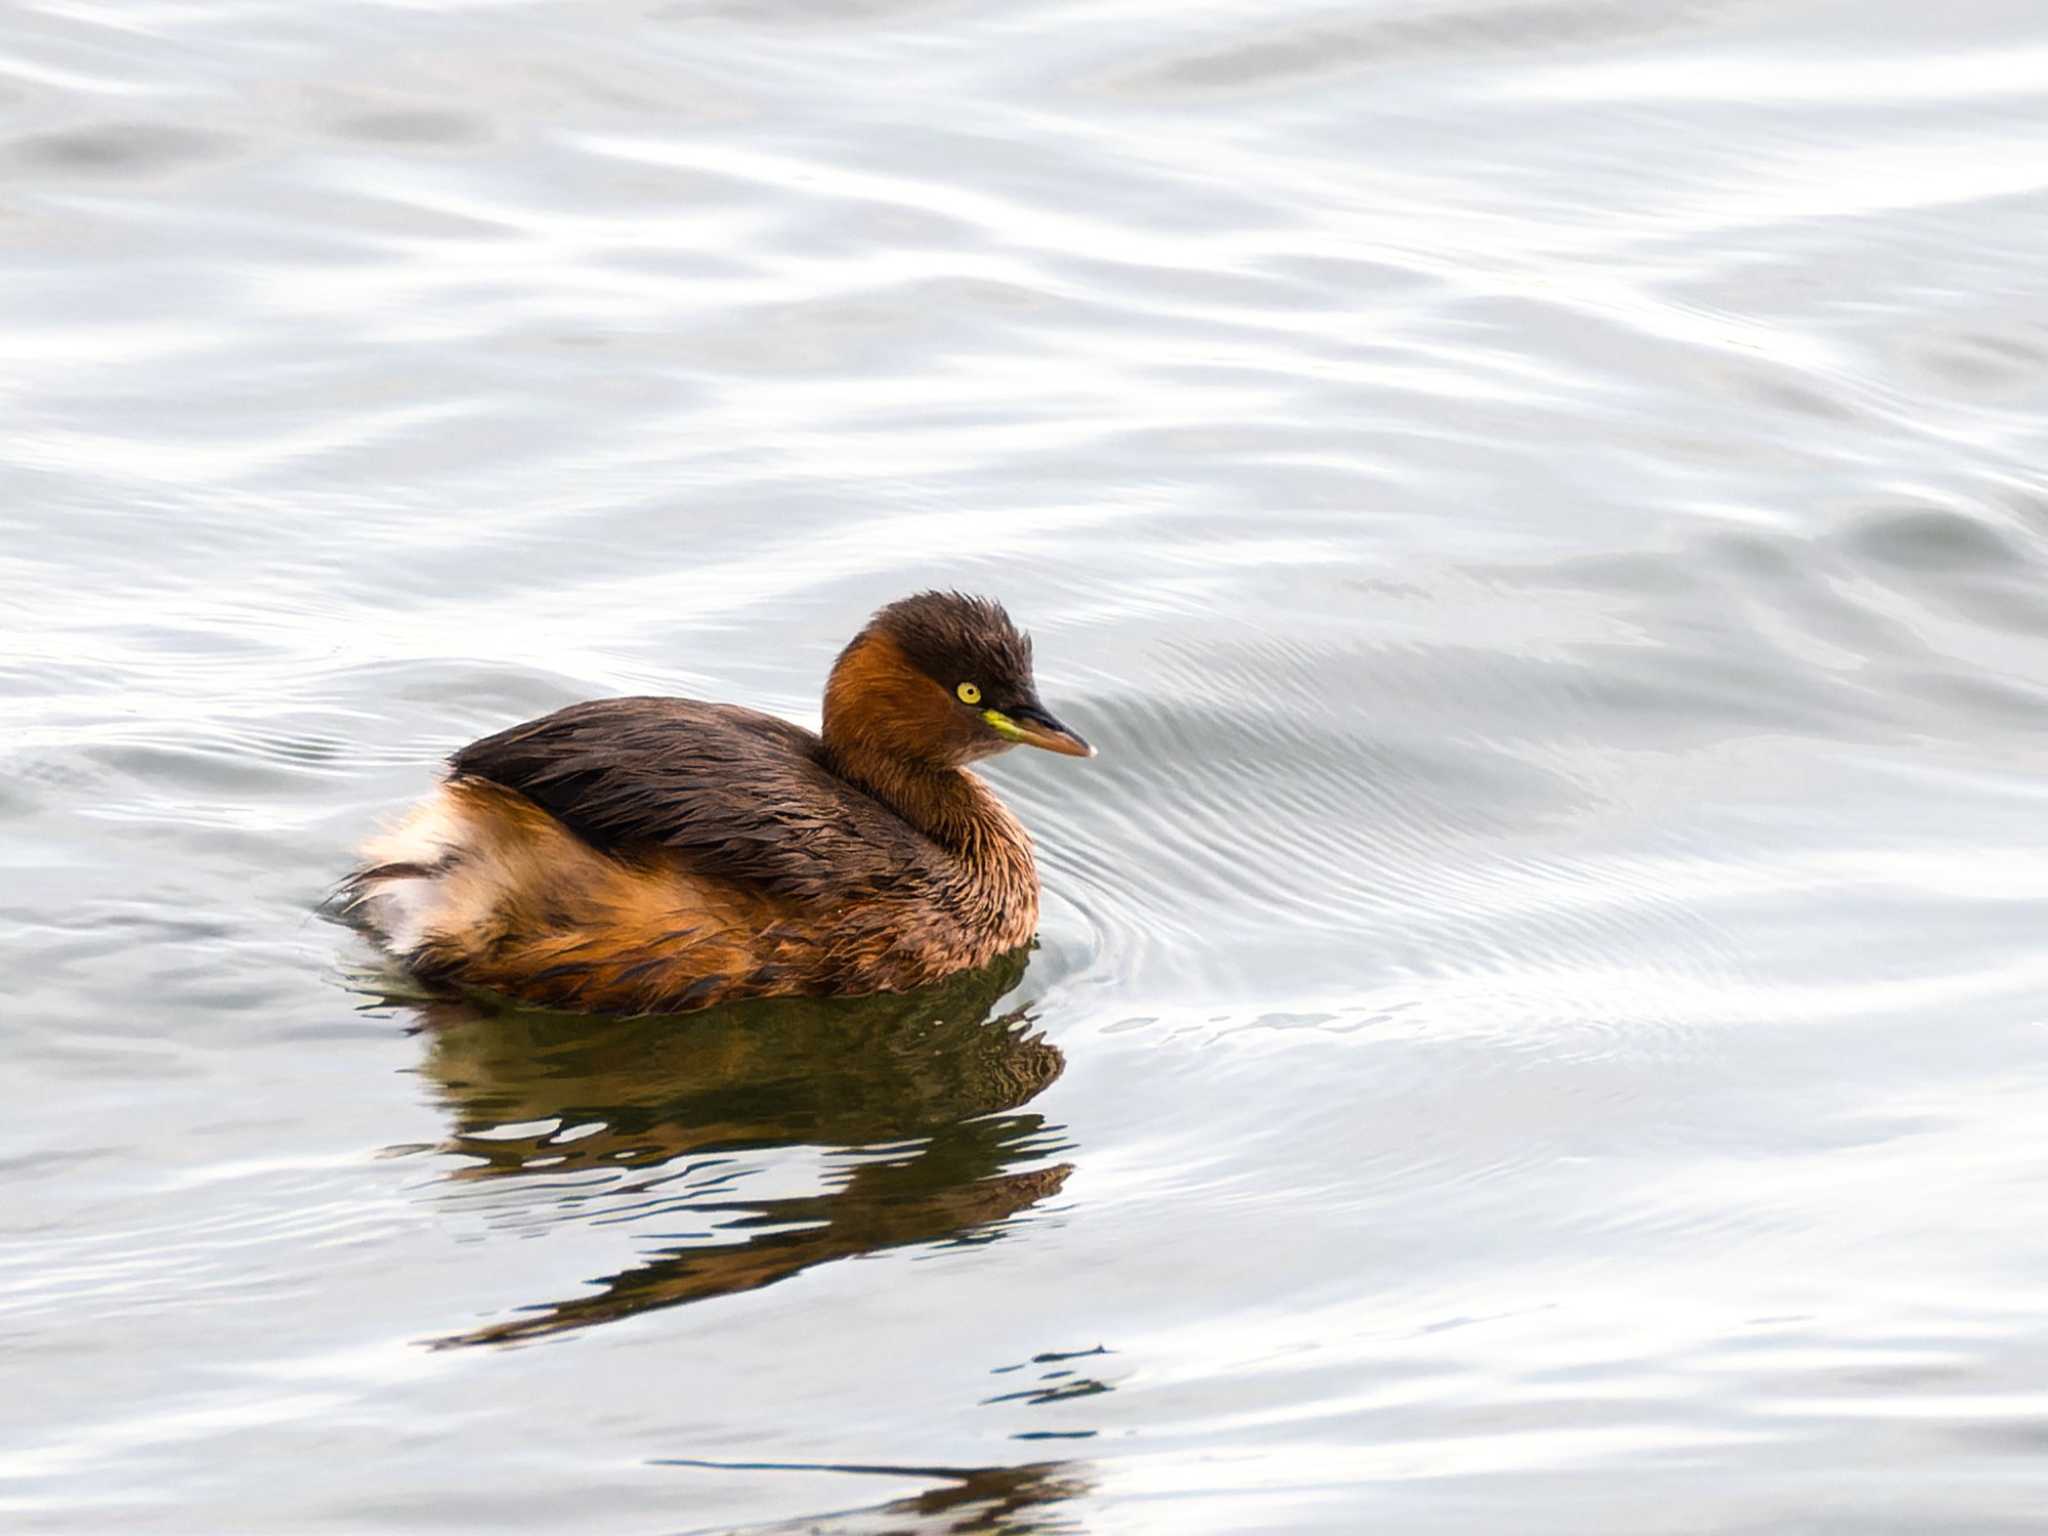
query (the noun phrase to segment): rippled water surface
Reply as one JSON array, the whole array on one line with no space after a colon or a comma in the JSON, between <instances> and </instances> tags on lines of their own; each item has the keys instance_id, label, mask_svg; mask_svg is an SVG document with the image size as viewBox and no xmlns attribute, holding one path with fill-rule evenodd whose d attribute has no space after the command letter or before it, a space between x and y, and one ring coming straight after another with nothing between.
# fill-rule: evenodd
<instances>
[{"instance_id":1,"label":"rippled water surface","mask_svg":"<svg viewBox=\"0 0 2048 1536\"><path fill-rule=\"evenodd\" d=\"M2048 793L2048 11L2021 1L1486 0L1186 3L19 0L0 27L0 1023L11 1092L0 1148L0 1521L33 1532L1827 1532L2037 1529L2048 1500ZM1103 754L990 765L1039 840L1047 915L1030 964L913 998L605 1025L394 998L314 907L360 838L424 788L453 745L582 696L654 690L732 699L811 721L828 660L873 605L931 583L996 592L1036 631L1045 695Z\"/></svg>"}]
</instances>

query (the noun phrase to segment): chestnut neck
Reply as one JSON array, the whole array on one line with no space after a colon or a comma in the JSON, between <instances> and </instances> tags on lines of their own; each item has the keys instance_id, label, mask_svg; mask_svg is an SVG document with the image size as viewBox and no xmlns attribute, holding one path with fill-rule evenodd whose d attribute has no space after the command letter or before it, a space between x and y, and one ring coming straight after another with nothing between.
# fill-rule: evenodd
<instances>
[{"instance_id":1,"label":"chestnut neck","mask_svg":"<svg viewBox=\"0 0 2048 1536\"><path fill-rule=\"evenodd\" d=\"M846 781L882 803L948 854L956 876L943 883L949 907L987 946L978 952L984 958L1027 941L1035 930L1038 907L1037 875L1030 840L1019 822L979 778L962 767L929 764L854 743L835 743L828 735L823 754L826 765Z\"/></svg>"},{"instance_id":2,"label":"chestnut neck","mask_svg":"<svg viewBox=\"0 0 2048 1536\"><path fill-rule=\"evenodd\" d=\"M987 820L986 803L991 797L964 769L933 764L883 751L858 741L834 740L830 733L824 738L828 764L837 774L873 796L927 836L955 853L967 853L979 842Z\"/></svg>"},{"instance_id":3,"label":"chestnut neck","mask_svg":"<svg viewBox=\"0 0 2048 1536\"><path fill-rule=\"evenodd\" d=\"M1027 833L991 790L962 765L981 744L956 733L951 701L937 685L911 668L892 638L869 630L847 647L835 664L824 694L822 760L828 769L884 805L951 856L961 881L948 884L958 915L986 940L989 955L1027 941L1035 928L1038 902L1035 863Z\"/></svg>"},{"instance_id":4,"label":"chestnut neck","mask_svg":"<svg viewBox=\"0 0 2048 1536\"><path fill-rule=\"evenodd\" d=\"M953 706L936 685L915 670L891 635L869 628L848 645L834 665L824 694L822 734L828 766L885 804L914 827L950 851L973 860L994 857L1021 837L1012 818L983 784L960 765L959 741L948 739Z\"/></svg>"}]
</instances>

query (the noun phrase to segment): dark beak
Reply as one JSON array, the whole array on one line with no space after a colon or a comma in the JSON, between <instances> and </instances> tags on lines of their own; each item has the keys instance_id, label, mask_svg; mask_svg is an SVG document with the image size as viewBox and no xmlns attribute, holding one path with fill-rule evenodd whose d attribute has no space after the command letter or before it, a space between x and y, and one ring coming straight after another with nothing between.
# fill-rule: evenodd
<instances>
[{"instance_id":1,"label":"dark beak","mask_svg":"<svg viewBox=\"0 0 2048 1536\"><path fill-rule=\"evenodd\" d=\"M1095 749L1085 740L1062 724L1041 706L1032 703L1016 706L1007 711L988 711L989 723L1006 739L1063 755L1086 758L1095 756Z\"/></svg>"}]
</instances>

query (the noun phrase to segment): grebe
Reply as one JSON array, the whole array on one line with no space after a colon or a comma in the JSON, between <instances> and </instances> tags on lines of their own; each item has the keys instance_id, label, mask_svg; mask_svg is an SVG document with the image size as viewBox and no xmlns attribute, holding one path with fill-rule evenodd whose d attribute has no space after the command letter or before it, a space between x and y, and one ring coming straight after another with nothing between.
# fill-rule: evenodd
<instances>
[{"instance_id":1,"label":"grebe","mask_svg":"<svg viewBox=\"0 0 2048 1536\"><path fill-rule=\"evenodd\" d=\"M373 841L339 889L337 908L425 981L485 989L542 1006L608 1013L680 1012L742 998L896 993L984 964L1026 945L1036 930L1039 888L1029 840L1018 821L966 765L1020 744L1083 758L1095 752L1038 702L1029 639L992 600L931 591L882 607L838 656L825 687L821 735L739 706L655 696L587 701L473 743L452 755L446 780L393 831Z\"/></svg>"}]
</instances>

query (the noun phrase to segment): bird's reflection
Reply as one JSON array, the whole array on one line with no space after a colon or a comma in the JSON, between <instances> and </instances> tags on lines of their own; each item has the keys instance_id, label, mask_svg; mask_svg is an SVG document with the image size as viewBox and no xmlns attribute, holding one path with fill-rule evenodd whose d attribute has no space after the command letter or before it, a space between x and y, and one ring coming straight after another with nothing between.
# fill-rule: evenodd
<instances>
[{"instance_id":1,"label":"bird's reflection","mask_svg":"<svg viewBox=\"0 0 2048 1536\"><path fill-rule=\"evenodd\" d=\"M878 1506L737 1531L732 1536L817 1536L829 1532L852 1536L962 1536L966 1533L1000 1533L1004 1536L1061 1536L1081 1530L1073 1505L1093 1492L1087 1466L1074 1463L1041 1463L1018 1466L970 1468L873 1466L861 1465L815 1466L785 1464L773 1467L676 1459L656 1461L655 1465L742 1470L825 1471L934 1479L939 1485L917 1495Z\"/></svg>"},{"instance_id":2,"label":"bird's reflection","mask_svg":"<svg viewBox=\"0 0 2048 1536\"><path fill-rule=\"evenodd\" d=\"M666 1236L683 1224L692 1232L576 1298L547 1302L439 1345L508 1342L562 1332L673 1305L762 1287L819 1263L908 1244L989 1240L1007 1219L1059 1190L1071 1167L1045 1161L1060 1146L1058 1130L1020 1109L1059 1075L1064 1060L1021 1010L991 1017L994 1005L1022 976L1022 954L919 993L861 999L755 1002L673 1019L599 1020L439 999L420 1005L426 1072L453 1120L443 1149L471 1160L447 1177L458 1182L518 1180L527 1217L540 1191L545 1218L659 1219ZM825 1148L836 1170L823 1193L747 1198L745 1180L774 1149Z\"/></svg>"}]
</instances>

